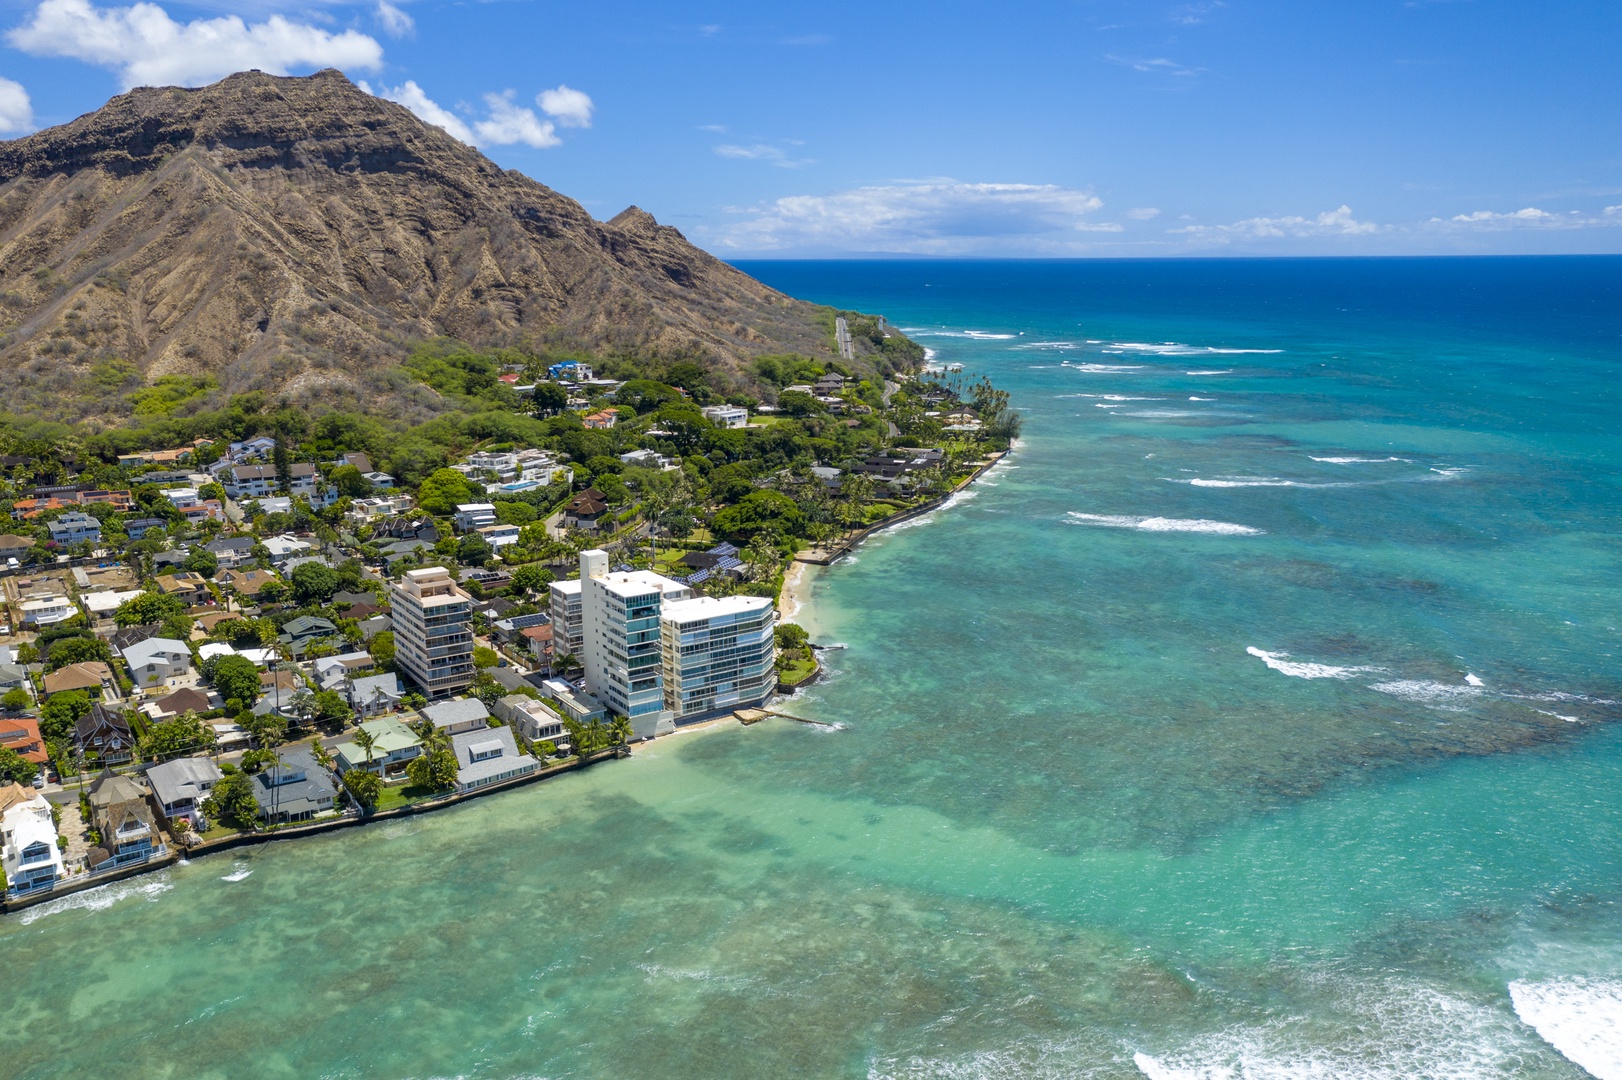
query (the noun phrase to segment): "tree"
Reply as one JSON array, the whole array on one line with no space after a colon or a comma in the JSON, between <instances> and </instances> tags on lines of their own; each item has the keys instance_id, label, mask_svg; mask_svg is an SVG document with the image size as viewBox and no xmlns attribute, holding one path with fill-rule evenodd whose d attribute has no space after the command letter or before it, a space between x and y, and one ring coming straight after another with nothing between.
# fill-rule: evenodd
<instances>
[{"instance_id":1,"label":"tree","mask_svg":"<svg viewBox=\"0 0 1622 1080\"><path fill-rule=\"evenodd\" d=\"M47 665L48 670L53 671L70 664L94 661L110 662L112 658L111 650L107 643L97 638L71 637L53 642L49 647Z\"/></svg>"},{"instance_id":2,"label":"tree","mask_svg":"<svg viewBox=\"0 0 1622 1080\"><path fill-rule=\"evenodd\" d=\"M759 533L770 529L786 535L800 535L805 527L805 516L794 500L779 492L768 490L759 490L751 493L735 505L728 507L716 514L713 523L715 531L734 539L749 540Z\"/></svg>"},{"instance_id":3,"label":"tree","mask_svg":"<svg viewBox=\"0 0 1622 1080\"><path fill-rule=\"evenodd\" d=\"M774 630L775 641L777 649L781 652L797 652L807 646L809 642L809 634L804 628L794 623L779 623Z\"/></svg>"},{"instance_id":4,"label":"tree","mask_svg":"<svg viewBox=\"0 0 1622 1080\"><path fill-rule=\"evenodd\" d=\"M343 725L353 718L353 710L343 695L333 690L317 690L314 695L314 716L318 721Z\"/></svg>"},{"instance_id":5,"label":"tree","mask_svg":"<svg viewBox=\"0 0 1622 1080\"><path fill-rule=\"evenodd\" d=\"M28 706L31 700L29 694L19 687L8 690L0 699L0 707L11 713L19 712Z\"/></svg>"},{"instance_id":6,"label":"tree","mask_svg":"<svg viewBox=\"0 0 1622 1080\"><path fill-rule=\"evenodd\" d=\"M373 485L355 465L343 465L335 468L328 474L328 480L341 495L353 498L362 498L372 494Z\"/></svg>"},{"instance_id":7,"label":"tree","mask_svg":"<svg viewBox=\"0 0 1622 1080\"><path fill-rule=\"evenodd\" d=\"M423 708L427 705L427 698L420 693L413 691L405 693L402 697L401 704L406 708L412 710L419 710Z\"/></svg>"},{"instance_id":8,"label":"tree","mask_svg":"<svg viewBox=\"0 0 1622 1080\"><path fill-rule=\"evenodd\" d=\"M500 658L496 651L484 646L474 646L472 657L475 668L480 671L500 665Z\"/></svg>"},{"instance_id":9,"label":"tree","mask_svg":"<svg viewBox=\"0 0 1622 1080\"><path fill-rule=\"evenodd\" d=\"M239 655L226 655L215 660L209 677L212 684L225 700L239 700L245 706L250 706L258 699L262 686L257 668L251 660Z\"/></svg>"},{"instance_id":10,"label":"tree","mask_svg":"<svg viewBox=\"0 0 1622 1080\"><path fill-rule=\"evenodd\" d=\"M456 557L463 565L481 565L493 555L493 550L486 540L477 533L468 533L459 539L456 549Z\"/></svg>"},{"instance_id":11,"label":"tree","mask_svg":"<svg viewBox=\"0 0 1622 1080\"><path fill-rule=\"evenodd\" d=\"M285 719L272 712L262 713L250 713L240 717L238 722L253 735L259 745L266 748L278 746L286 741L287 723Z\"/></svg>"},{"instance_id":12,"label":"tree","mask_svg":"<svg viewBox=\"0 0 1622 1080\"><path fill-rule=\"evenodd\" d=\"M329 602L340 586L339 574L334 569L320 562L304 562L295 567L290 576L293 597L300 605Z\"/></svg>"},{"instance_id":13,"label":"tree","mask_svg":"<svg viewBox=\"0 0 1622 1080\"><path fill-rule=\"evenodd\" d=\"M454 753L446 746L436 746L413 759L407 766L408 776L414 785L434 791L445 790L455 786L457 779L458 765Z\"/></svg>"},{"instance_id":14,"label":"tree","mask_svg":"<svg viewBox=\"0 0 1622 1080\"><path fill-rule=\"evenodd\" d=\"M393 670L396 651L395 637L392 631L382 631L373 635L367 648L379 670L388 671Z\"/></svg>"},{"instance_id":15,"label":"tree","mask_svg":"<svg viewBox=\"0 0 1622 1080\"><path fill-rule=\"evenodd\" d=\"M476 489L462 473L445 467L432 473L420 485L418 493L418 505L420 509L437 517L447 517L454 513L457 504L471 502L484 494L482 489Z\"/></svg>"},{"instance_id":16,"label":"tree","mask_svg":"<svg viewBox=\"0 0 1622 1080\"><path fill-rule=\"evenodd\" d=\"M367 764L371 764L374 759L374 752L377 741L376 737L363 727L358 727L353 736L353 741L365 754Z\"/></svg>"},{"instance_id":17,"label":"tree","mask_svg":"<svg viewBox=\"0 0 1622 1080\"><path fill-rule=\"evenodd\" d=\"M565 409L568 403L568 394L557 382L546 381L537 383L532 395L531 410L535 416L542 417L555 415Z\"/></svg>"},{"instance_id":18,"label":"tree","mask_svg":"<svg viewBox=\"0 0 1622 1080\"><path fill-rule=\"evenodd\" d=\"M468 690L485 705L487 709L493 710L498 701L508 693L505 687L494 679L486 670L478 670Z\"/></svg>"},{"instance_id":19,"label":"tree","mask_svg":"<svg viewBox=\"0 0 1622 1080\"><path fill-rule=\"evenodd\" d=\"M215 784L203 805L204 814L218 821L230 821L242 828L252 828L260 811L254 795L254 782L247 774L233 769L221 777Z\"/></svg>"},{"instance_id":20,"label":"tree","mask_svg":"<svg viewBox=\"0 0 1622 1080\"><path fill-rule=\"evenodd\" d=\"M214 554L202 547L196 547L189 552L183 564L185 570L196 573L208 578L212 578L218 570L218 559Z\"/></svg>"},{"instance_id":21,"label":"tree","mask_svg":"<svg viewBox=\"0 0 1622 1080\"><path fill-rule=\"evenodd\" d=\"M31 784L38 773L39 766L27 760L10 747L0 746L0 783Z\"/></svg>"},{"instance_id":22,"label":"tree","mask_svg":"<svg viewBox=\"0 0 1622 1080\"><path fill-rule=\"evenodd\" d=\"M216 737L214 730L203 722L197 713L189 711L171 719L151 725L140 741L141 756L148 760L162 760L201 753L213 747Z\"/></svg>"},{"instance_id":23,"label":"tree","mask_svg":"<svg viewBox=\"0 0 1622 1080\"><path fill-rule=\"evenodd\" d=\"M277 752L270 748L257 748L245 752L240 759L240 767L249 774L255 774L276 763L277 759Z\"/></svg>"},{"instance_id":24,"label":"tree","mask_svg":"<svg viewBox=\"0 0 1622 1080\"><path fill-rule=\"evenodd\" d=\"M613 745L622 747L628 744L630 740L634 735L634 730L628 717L620 715L614 717L609 727Z\"/></svg>"},{"instance_id":25,"label":"tree","mask_svg":"<svg viewBox=\"0 0 1622 1080\"><path fill-rule=\"evenodd\" d=\"M368 811L375 807L383 792L383 782L381 777L369 771L361 769L350 769L343 777L344 786L357 805Z\"/></svg>"},{"instance_id":26,"label":"tree","mask_svg":"<svg viewBox=\"0 0 1622 1080\"><path fill-rule=\"evenodd\" d=\"M41 711L40 724L42 735L48 740L66 739L71 736L79 719L88 714L92 707L92 701L86 692L81 690L62 691L50 697Z\"/></svg>"},{"instance_id":27,"label":"tree","mask_svg":"<svg viewBox=\"0 0 1622 1080\"><path fill-rule=\"evenodd\" d=\"M550 570L536 564L526 564L515 569L512 574L513 588L516 593L523 594L540 591L545 588L556 578Z\"/></svg>"},{"instance_id":28,"label":"tree","mask_svg":"<svg viewBox=\"0 0 1622 1080\"><path fill-rule=\"evenodd\" d=\"M162 622L169 617L184 614L185 604L180 599L154 591L146 591L120 604L113 615L118 626L142 625Z\"/></svg>"}]
</instances>

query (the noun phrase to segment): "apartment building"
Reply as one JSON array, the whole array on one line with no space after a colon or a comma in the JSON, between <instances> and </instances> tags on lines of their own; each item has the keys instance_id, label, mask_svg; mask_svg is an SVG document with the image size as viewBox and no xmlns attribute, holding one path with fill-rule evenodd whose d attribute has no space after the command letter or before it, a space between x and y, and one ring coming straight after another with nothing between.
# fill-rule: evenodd
<instances>
[{"instance_id":1,"label":"apartment building","mask_svg":"<svg viewBox=\"0 0 1622 1080\"><path fill-rule=\"evenodd\" d=\"M459 587L450 572L442 567L429 567L408 571L401 582L392 588L392 608L397 664L429 697L440 697L463 689L473 682L472 598Z\"/></svg>"},{"instance_id":2,"label":"apartment building","mask_svg":"<svg viewBox=\"0 0 1622 1080\"><path fill-rule=\"evenodd\" d=\"M693 593L686 585L648 571L610 571L607 552L595 548L580 554L584 687L613 713L628 716L634 721L665 710L660 649L660 610L666 602L689 599Z\"/></svg>"},{"instance_id":3,"label":"apartment building","mask_svg":"<svg viewBox=\"0 0 1622 1080\"><path fill-rule=\"evenodd\" d=\"M554 631L553 644L555 657L569 655L579 658L584 648L582 602L582 586L579 580L553 581L550 586L550 613Z\"/></svg>"},{"instance_id":4,"label":"apartment building","mask_svg":"<svg viewBox=\"0 0 1622 1080\"><path fill-rule=\"evenodd\" d=\"M702 597L664 603L660 616L664 703L677 723L697 719L720 711L762 705L776 686L774 633L776 616L775 603L767 597L732 596L723 598Z\"/></svg>"}]
</instances>

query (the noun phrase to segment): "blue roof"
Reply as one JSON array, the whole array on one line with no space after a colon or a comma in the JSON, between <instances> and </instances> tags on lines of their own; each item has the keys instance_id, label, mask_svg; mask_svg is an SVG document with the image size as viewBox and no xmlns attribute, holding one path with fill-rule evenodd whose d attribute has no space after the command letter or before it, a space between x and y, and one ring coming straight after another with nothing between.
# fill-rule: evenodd
<instances>
[{"instance_id":1,"label":"blue roof","mask_svg":"<svg viewBox=\"0 0 1622 1080\"><path fill-rule=\"evenodd\" d=\"M725 556L735 556L740 553L740 549L731 543L724 541L709 549L708 553Z\"/></svg>"}]
</instances>

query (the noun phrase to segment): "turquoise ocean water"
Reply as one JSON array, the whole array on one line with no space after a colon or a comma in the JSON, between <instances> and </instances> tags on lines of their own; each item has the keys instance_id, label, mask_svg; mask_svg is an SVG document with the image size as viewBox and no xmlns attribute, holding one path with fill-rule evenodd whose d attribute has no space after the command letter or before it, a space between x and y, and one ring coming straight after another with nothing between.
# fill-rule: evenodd
<instances>
[{"instance_id":1,"label":"turquoise ocean water","mask_svg":"<svg viewBox=\"0 0 1622 1080\"><path fill-rule=\"evenodd\" d=\"M1551 1077L1622 1075L1622 582L1622 401L1622 258L1121 263L762 263L745 268L795 295L886 314L947 362L992 375L1029 418L1010 460L934 516L875 538L815 581L804 621L829 644L832 675L792 704L838 729L771 724L676 736L619 763L417 820L207 859L0 920L4 1076L281 1077Z\"/></svg>"}]
</instances>

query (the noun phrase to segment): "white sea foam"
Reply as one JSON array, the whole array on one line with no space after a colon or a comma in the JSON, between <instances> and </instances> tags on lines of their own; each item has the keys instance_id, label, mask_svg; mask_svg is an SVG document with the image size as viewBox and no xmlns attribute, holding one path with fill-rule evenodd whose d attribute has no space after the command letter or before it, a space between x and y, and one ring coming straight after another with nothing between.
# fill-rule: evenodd
<instances>
[{"instance_id":1,"label":"white sea foam","mask_svg":"<svg viewBox=\"0 0 1622 1080\"><path fill-rule=\"evenodd\" d=\"M1040 342L1029 342L1020 344L1017 348L1022 349L1040 350L1047 349L1070 349L1078 347L1076 343L1065 341L1042 341Z\"/></svg>"},{"instance_id":2,"label":"white sea foam","mask_svg":"<svg viewBox=\"0 0 1622 1080\"><path fill-rule=\"evenodd\" d=\"M1288 652L1268 652L1250 645L1245 651L1250 655L1261 659L1267 667L1290 677L1306 679L1349 679L1360 673L1378 673L1386 669L1367 666L1338 666L1290 660Z\"/></svg>"},{"instance_id":3,"label":"white sea foam","mask_svg":"<svg viewBox=\"0 0 1622 1080\"><path fill-rule=\"evenodd\" d=\"M1579 717L1566 714L1562 714L1548 710L1540 709L1534 710L1540 714L1563 720L1568 723L1577 723L1581 721Z\"/></svg>"},{"instance_id":4,"label":"white sea foam","mask_svg":"<svg viewBox=\"0 0 1622 1080\"><path fill-rule=\"evenodd\" d=\"M1161 517L1126 515L1106 515L1066 512L1072 524L1119 528L1132 528L1150 532L1188 532L1243 536L1263 535L1264 530L1239 524L1203 519L1178 519Z\"/></svg>"},{"instance_id":5,"label":"white sea foam","mask_svg":"<svg viewBox=\"0 0 1622 1080\"><path fill-rule=\"evenodd\" d=\"M1451 479L1459 476L1463 474L1467 471L1468 467L1463 467L1433 466L1430 471L1435 474L1441 479Z\"/></svg>"},{"instance_id":6,"label":"white sea foam","mask_svg":"<svg viewBox=\"0 0 1622 1080\"><path fill-rule=\"evenodd\" d=\"M20 925L27 925L47 916L73 910L101 911L129 897L139 897L153 903L174 887L166 872L161 872L150 880L137 879L107 885L83 891L26 910L18 917Z\"/></svg>"},{"instance_id":7,"label":"white sea foam","mask_svg":"<svg viewBox=\"0 0 1622 1080\"><path fill-rule=\"evenodd\" d=\"M1396 680L1370 684L1370 689L1408 701L1444 711L1463 711L1463 703L1482 696L1484 692L1482 687L1466 684L1451 684L1425 680Z\"/></svg>"},{"instance_id":8,"label":"white sea foam","mask_svg":"<svg viewBox=\"0 0 1622 1080\"><path fill-rule=\"evenodd\" d=\"M1267 1023L1239 1025L1197 1037L1173 1052L1151 1054L1140 1050L1132 1057L1140 1073L1151 1080L1441 1080L1472 1080L1525 1074L1526 1059L1537 1054L1538 1047L1505 1010L1409 982L1349 986L1337 1005L1338 1021L1330 1031L1307 1015L1283 1017Z\"/></svg>"},{"instance_id":9,"label":"white sea foam","mask_svg":"<svg viewBox=\"0 0 1622 1080\"><path fill-rule=\"evenodd\" d=\"M1218 399L1194 396L1190 396L1187 400L1198 402L1208 402L1215 401Z\"/></svg>"},{"instance_id":10,"label":"white sea foam","mask_svg":"<svg viewBox=\"0 0 1622 1080\"><path fill-rule=\"evenodd\" d=\"M1190 376L1206 376L1223 375L1233 373L1233 369L1225 369L1221 370L1191 370L1184 373Z\"/></svg>"},{"instance_id":11,"label":"white sea foam","mask_svg":"<svg viewBox=\"0 0 1622 1080\"><path fill-rule=\"evenodd\" d=\"M243 860L238 860L232 863L232 873L222 876L220 880L233 883L243 881L251 875L254 870Z\"/></svg>"},{"instance_id":12,"label":"white sea foam","mask_svg":"<svg viewBox=\"0 0 1622 1080\"><path fill-rule=\"evenodd\" d=\"M965 336L976 339L993 340L1011 340L1020 335L1015 334L997 333L973 330L965 331Z\"/></svg>"},{"instance_id":13,"label":"white sea foam","mask_svg":"<svg viewBox=\"0 0 1622 1080\"><path fill-rule=\"evenodd\" d=\"M1115 402L1145 402L1162 401L1167 399L1156 397L1133 396L1114 394L1103 394L1076 393L1070 394L1055 395L1057 399L1096 399Z\"/></svg>"},{"instance_id":14,"label":"white sea foam","mask_svg":"<svg viewBox=\"0 0 1622 1080\"><path fill-rule=\"evenodd\" d=\"M1067 367L1072 370L1087 373L1110 374L1119 374L1143 370L1143 365L1116 365L1092 363L1074 363L1064 362L1061 366Z\"/></svg>"},{"instance_id":15,"label":"white sea foam","mask_svg":"<svg viewBox=\"0 0 1622 1080\"><path fill-rule=\"evenodd\" d=\"M1137 410L1116 414L1122 416L1128 416L1136 418L1162 419L1195 417L1207 414L1198 411L1180 410Z\"/></svg>"},{"instance_id":16,"label":"white sea foam","mask_svg":"<svg viewBox=\"0 0 1622 1080\"><path fill-rule=\"evenodd\" d=\"M1466 683L1473 687L1483 687L1485 684L1479 677L1472 673L1467 673L1465 677Z\"/></svg>"},{"instance_id":17,"label":"white sea foam","mask_svg":"<svg viewBox=\"0 0 1622 1080\"><path fill-rule=\"evenodd\" d=\"M1600 1080L1622 1080L1622 980L1571 977L1536 981L1516 980L1508 988L1516 1014L1561 1054Z\"/></svg>"},{"instance_id":18,"label":"white sea foam","mask_svg":"<svg viewBox=\"0 0 1622 1080\"><path fill-rule=\"evenodd\" d=\"M926 346L924 349L924 358L925 362L931 362L936 359L939 354L937 350Z\"/></svg>"},{"instance_id":19,"label":"white sea foam","mask_svg":"<svg viewBox=\"0 0 1622 1080\"><path fill-rule=\"evenodd\" d=\"M1349 456L1309 456L1313 461L1338 464L1360 464L1371 463L1404 462L1411 463L1411 459L1392 456L1381 458L1372 458Z\"/></svg>"},{"instance_id":20,"label":"white sea foam","mask_svg":"<svg viewBox=\"0 0 1622 1080\"><path fill-rule=\"evenodd\" d=\"M1283 353L1282 349L1251 349L1196 346L1173 342L1153 343L1123 342L1099 342L1111 349L1123 351L1133 351L1166 356L1198 356L1272 354Z\"/></svg>"}]
</instances>

